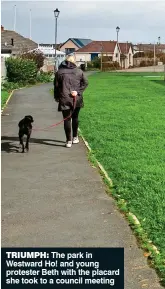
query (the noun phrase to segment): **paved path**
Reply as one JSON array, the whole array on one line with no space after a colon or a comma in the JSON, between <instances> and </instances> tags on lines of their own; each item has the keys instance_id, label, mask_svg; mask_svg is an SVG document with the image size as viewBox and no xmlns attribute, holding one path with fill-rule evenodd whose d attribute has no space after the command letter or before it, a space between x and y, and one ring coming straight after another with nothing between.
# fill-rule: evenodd
<instances>
[{"instance_id":1,"label":"paved path","mask_svg":"<svg viewBox=\"0 0 165 289\"><path fill-rule=\"evenodd\" d=\"M120 72L154 72L158 73L163 72L165 71L164 69L164 65L157 65L157 66L141 67L134 68L122 70L117 70Z\"/></svg>"},{"instance_id":2,"label":"paved path","mask_svg":"<svg viewBox=\"0 0 165 289\"><path fill-rule=\"evenodd\" d=\"M136 240L131 231L126 221L117 209L112 198L107 196L101 178L96 169L92 168L87 159L87 151L82 141L78 145L74 145L70 150L64 147L65 138L62 125L50 131L40 132L33 132L30 147L30 152L25 154L16 153L16 148L18 144L17 134L18 132L17 123L25 114L32 114L34 118L36 126L45 127L57 121L61 120L61 113L57 112L56 104L49 92L52 84L47 84L19 90L15 92L3 114L2 119L2 246L11 246L15 247L20 246L39 246L54 247L67 246L120 247L125 247L125 289L156 288L161 288L158 282L157 276L154 270L149 268L141 250L138 248Z\"/></svg>"}]
</instances>

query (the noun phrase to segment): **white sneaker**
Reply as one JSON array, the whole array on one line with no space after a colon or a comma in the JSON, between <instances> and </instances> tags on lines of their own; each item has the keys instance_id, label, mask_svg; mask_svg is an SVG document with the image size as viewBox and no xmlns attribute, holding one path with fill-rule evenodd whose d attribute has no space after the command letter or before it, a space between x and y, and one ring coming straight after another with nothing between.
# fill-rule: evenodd
<instances>
[{"instance_id":1,"label":"white sneaker","mask_svg":"<svg viewBox=\"0 0 165 289\"><path fill-rule=\"evenodd\" d=\"M78 144L79 142L79 141L78 137L74 137L72 142L74 143L72 144Z\"/></svg>"},{"instance_id":2,"label":"white sneaker","mask_svg":"<svg viewBox=\"0 0 165 289\"><path fill-rule=\"evenodd\" d=\"M72 144L72 141L67 141L66 143L66 147L69 148L71 148Z\"/></svg>"}]
</instances>

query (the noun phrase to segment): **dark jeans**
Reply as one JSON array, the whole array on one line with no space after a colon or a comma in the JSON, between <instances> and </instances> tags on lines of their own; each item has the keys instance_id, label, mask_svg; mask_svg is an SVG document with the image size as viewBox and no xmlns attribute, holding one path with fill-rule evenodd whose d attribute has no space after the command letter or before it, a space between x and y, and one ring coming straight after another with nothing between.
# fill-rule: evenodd
<instances>
[{"instance_id":1,"label":"dark jeans","mask_svg":"<svg viewBox=\"0 0 165 289\"><path fill-rule=\"evenodd\" d=\"M71 117L64 121L64 128L66 136L66 140L69 141L73 140L72 139L72 135L71 130L73 131L73 137L77 137L78 133L78 116L80 111L80 107L76 107ZM71 114L72 110L63 110L63 112L62 110L63 118L65 118L69 116ZM72 120L72 129L71 126L71 118Z\"/></svg>"}]
</instances>

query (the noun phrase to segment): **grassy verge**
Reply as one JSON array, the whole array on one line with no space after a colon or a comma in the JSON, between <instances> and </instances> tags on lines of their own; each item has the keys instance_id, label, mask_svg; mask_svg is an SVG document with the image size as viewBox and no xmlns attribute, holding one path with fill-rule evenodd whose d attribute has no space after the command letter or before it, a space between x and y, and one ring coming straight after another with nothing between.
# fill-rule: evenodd
<instances>
[{"instance_id":1,"label":"grassy verge","mask_svg":"<svg viewBox=\"0 0 165 289\"><path fill-rule=\"evenodd\" d=\"M126 212L130 211L137 216L141 224L134 228L137 234L143 242L143 247L147 248L147 239L151 240L158 248L160 254L156 254L150 250L150 263L156 267L162 279L162 282L165 286L165 180L165 120L164 116L165 106L165 89L163 79L163 74L161 74L160 79L152 73L98 73L90 77L89 87L85 94L85 108L81 111L80 127L82 132L92 149L92 154L105 168L113 182L113 187L110 192L118 199L118 204L122 210ZM153 75L153 78L145 78L144 75ZM131 222L131 215L128 220Z\"/></svg>"},{"instance_id":2,"label":"grassy verge","mask_svg":"<svg viewBox=\"0 0 165 289\"><path fill-rule=\"evenodd\" d=\"M3 108L10 94L8 91L2 90L1 91L1 108Z\"/></svg>"}]
</instances>

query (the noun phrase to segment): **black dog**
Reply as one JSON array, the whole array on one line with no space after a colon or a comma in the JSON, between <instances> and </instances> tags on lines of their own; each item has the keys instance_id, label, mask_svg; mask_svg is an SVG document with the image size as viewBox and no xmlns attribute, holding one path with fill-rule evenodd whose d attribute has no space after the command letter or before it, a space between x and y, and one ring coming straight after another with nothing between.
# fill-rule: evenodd
<instances>
[{"instance_id":1,"label":"black dog","mask_svg":"<svg viewBox=\"0 0 165 289\"><path fill-rule=\"evenodd\" d=\"M20 145L22 145L22 153L24 153L25 148L28 152L29 150L29 142L32 130L32 122L34 122L33 117L30 115L28 115L24 117L25 118L21 120L18 125L19 127L19 135ZM24 148L23 137L25 135L27 136L26 143L25 147Z\"/></svg>"}]
</instances>

